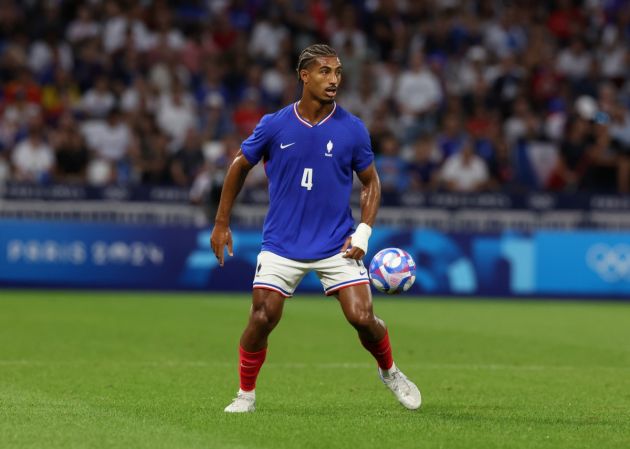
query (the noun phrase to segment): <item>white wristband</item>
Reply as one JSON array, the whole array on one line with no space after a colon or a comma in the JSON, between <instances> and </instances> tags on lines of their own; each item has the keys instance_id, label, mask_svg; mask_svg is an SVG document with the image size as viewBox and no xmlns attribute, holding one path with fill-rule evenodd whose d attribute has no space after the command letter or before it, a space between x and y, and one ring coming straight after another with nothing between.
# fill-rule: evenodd
<instances>
[{"instance_id":1,"label":"white wristband","mask_svg":"<svg viewBox=\"0 0 630 449\"><path fill-rule=\"evenodd\" d=\"M352 247L356 247L361 249L365 253L367 253L368 245L368 241L370 237L372 230L370 226L364 223L360 223L357 227L355 231L351 236L351 243Z\"/></svg>"}]
</instances>

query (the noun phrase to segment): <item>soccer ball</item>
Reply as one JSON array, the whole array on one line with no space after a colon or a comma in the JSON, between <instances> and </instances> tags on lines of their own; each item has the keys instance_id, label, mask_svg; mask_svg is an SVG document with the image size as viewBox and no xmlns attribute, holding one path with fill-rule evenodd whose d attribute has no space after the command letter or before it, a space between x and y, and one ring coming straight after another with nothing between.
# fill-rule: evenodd
<instances>
[{"instance_id":1,"label":"soccer ball","mask_svg":"<svg viewBox=\"0 0 630 449\"><path fill-rule=\"evenodd\" d=\"M397 294L408 290L413 284L415 280L416 266L414 261L410 255L405 251L399 248L387 248L378 252L373 258L369 266L369 275L372 285L379 291L389 294Z\"/></svg>"}]
</instances>

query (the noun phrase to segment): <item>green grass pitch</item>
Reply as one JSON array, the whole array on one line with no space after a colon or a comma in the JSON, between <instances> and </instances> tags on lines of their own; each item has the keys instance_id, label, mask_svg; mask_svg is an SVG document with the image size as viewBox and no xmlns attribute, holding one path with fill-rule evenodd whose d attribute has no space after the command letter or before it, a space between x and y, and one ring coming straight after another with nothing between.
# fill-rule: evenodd
<instances>
[{"instance_id":1,"label":"green grass pitch","mask_svg":"<svg viewBox=\"0 0 630 449\"><path fill-rule=\"evenodd\" d=\"M249 295L62 292L23 292L0 290L0 448L66 448L210 448L215 449L396 448L630 448L630 304L539 301L496 301L375 297L375 312L388 322L396 363L421 387L424 407L415 412L404 410L377 378L375 363L361 345L333 299L300 295L287 303L283 319L271 338L268 358L257 383L257 412L249 415L228 415L222 412L237 389L236 361L237 342L249 309Z\"/></svg>"}]
</instances>

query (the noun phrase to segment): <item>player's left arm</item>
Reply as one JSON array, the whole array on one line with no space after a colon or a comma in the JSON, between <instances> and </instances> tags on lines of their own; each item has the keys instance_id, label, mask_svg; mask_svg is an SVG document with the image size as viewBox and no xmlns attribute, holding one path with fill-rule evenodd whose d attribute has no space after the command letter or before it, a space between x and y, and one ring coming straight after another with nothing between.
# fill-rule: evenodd
<instances>
[{"instance_id":1,"label":"player's left arm","mask_svg":"<svg viewBox=\"0 0 630 449\"><path fill-rule=\"evenodd\" d=\"M357 227L356 231L351 236L347 238L340 252L345 252L344 257L359 260L365 256L368 246L368 240L371 234L371 228L373 225L379 208L381 195L381 186L379 177L373 162L367 168L357 174L362 185L360 198L361 216L361 222Z\"/></svg>"}]
</instances>

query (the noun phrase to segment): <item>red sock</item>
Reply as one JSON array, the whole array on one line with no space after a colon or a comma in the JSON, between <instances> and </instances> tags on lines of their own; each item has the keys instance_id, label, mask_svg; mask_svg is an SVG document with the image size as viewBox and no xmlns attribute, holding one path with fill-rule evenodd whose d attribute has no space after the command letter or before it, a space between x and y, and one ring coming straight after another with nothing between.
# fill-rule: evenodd
<instances>
[{"instance_id":1,"label":"red sock","mask_svg":"<svg viewBox=\"0 0 630 449\"><path fill-rule=\"evenodd\" d=\"M361 343L373 356L376 360L380 369L387 370L391 368L393 364L393 360L391 347L387 330L386 331L385 335L379 342L373 342L360 337Z\"/></svg>"},{"instance_id":2,"label":"red sock","mask_svg":"<svg viewBox=\"0 0 630 449\"><path fill-rule=\"evenodd\" d=\"M239 344L239 366L240 388L244 391L251 391L255 389L256 381L258 375L266 356L267 348L261 350L256 352L246 352Z\"/></svg>"}]
</instances>

